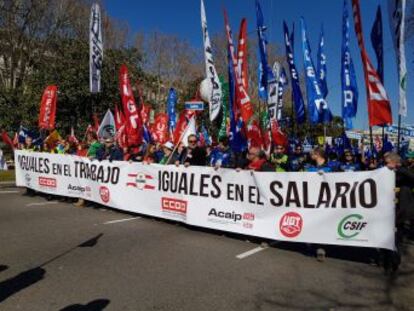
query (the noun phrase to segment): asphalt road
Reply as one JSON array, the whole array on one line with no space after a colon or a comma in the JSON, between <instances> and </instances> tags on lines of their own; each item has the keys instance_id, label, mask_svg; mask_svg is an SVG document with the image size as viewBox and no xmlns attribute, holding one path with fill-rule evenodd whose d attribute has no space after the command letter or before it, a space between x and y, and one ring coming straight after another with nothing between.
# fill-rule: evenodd
<instances>
[{"instance_id":1,"label":"asphalt road","mask_svg":"<svg viewBox=\"0 0 414 311\"><path fill-rule=\"evenodd\" d=\"M376 252L357 248L327 248L328 259L322 263L305 254L307 248L299 244L273 243L268 247L261 247L261 241L223 233L203 230L166 221L99 208L75 208L71 204L46 200L41 196L32 197L22 196L23 190L2 185L0 189L0 310L26 310L30 311L69 310L251 310L414 310L414 246L408 243L404 245L405 252L402 265L397 276L386 276L382 269L369 262Z\"/></svg>"}]
</instances>

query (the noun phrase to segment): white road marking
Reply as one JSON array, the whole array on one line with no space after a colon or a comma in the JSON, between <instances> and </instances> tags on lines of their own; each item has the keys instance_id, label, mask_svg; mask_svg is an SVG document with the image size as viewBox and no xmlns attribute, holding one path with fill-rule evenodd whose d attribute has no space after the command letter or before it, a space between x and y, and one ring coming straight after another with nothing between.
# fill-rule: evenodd
<instances>
[{"instance_id":1,"label":"white road marking","mask_svg":"<svg viewBox=\"0 0 414 311\"><path fill-rule=\"evenodd\" d=\"M19 193L19 191L15 190L3 190L5 191L0 191L0 194L8 194L15 193Z\"/></svg>"},{"instance_id":2,"label":"white road marking","mask_svg":"<svg viewBox=\"0 0 414 311\"><path fill-rule=\"evenodd\" d=\"M263 246L265 247L260 246L253 249L240 254L236 256L236 258L241 259L243 259L254 254L264 250L268 248L268 246Z\"/></svg>"},{"instance_id":3,"label":"white road marking","mask_svg":"<svg viewBox=\"0 0 414 311\"><path fill-rule=\"evenodd\" d=\"M53 201L51 202L40 202L30 203L26 205L27 207L32 206L37 206L50 205L54 205L59 203L54 201Z\"/></svg>"},{"instance_id":4,"label":"white road marking","mask_svg":"<svg viewBox=\"0 0 414 311\"><path fill-rule=\"evenodd\" d=\"M132 218L128 218L117 220L110 221L103 223L104 225L109 224L124 222L137 219L139 219L142 217L134 217Z\"/></svg>"}]
</instances>

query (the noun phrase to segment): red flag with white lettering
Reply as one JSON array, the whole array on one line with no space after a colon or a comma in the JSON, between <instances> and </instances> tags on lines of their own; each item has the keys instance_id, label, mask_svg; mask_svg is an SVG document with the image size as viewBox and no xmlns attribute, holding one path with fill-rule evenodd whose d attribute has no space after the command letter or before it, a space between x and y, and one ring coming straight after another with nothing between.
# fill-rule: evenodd
<instances>
[{"instance_id":1,"label":"red flag with white lettering","mask_svg":"<svg viewBox=\"0 0 414 311\"><path fill-rule=\"evenodd\" d=\"M165 113L158 113L155 117L154 123L152 124L151 131L152 137L154 141L163 144L169 140L168 121L168 115Z\"/></svg>"},{"instance_id":2,"label":"red flag with white lettering","mask_svg":"<svg viewBox=\"0 0 414 311\"><path fill-rule=\"evenodd\" d=\"M245 90L248 90L248 73L247 50L247 22L245 18L243 18L241 22L240 27L238 46L238 51L237 64L238 72L242 81L243 86Z\"/></svg>"},{"instance_id":3,"label":"red flag with white lettering","mask_svg":"<svg viewBox=\"0 0 414 311\"><path fill-rule=\"evenodd\" d=\"M40 129L44 129L53 130L55 127L56 108L57 98L57 86L53 85L50 85L46 87L41 100L40 115L39 113L38 125Z\"/></svg>"},{"instance_id":4,"label":"red flag with white lettering","mask_svg":"<svg viewBox=\"0 0 414 311\"><path fill-rule=\"evenodd\" d=\"M117 131L124 125L125 121L125 117L122 111L118 107L118 105L115 105L115 126Z\"/></svg>"},{"instance_id":5,"label":"red flag with white lettering","mask_svg":"<svg viewBox=\"0 0 414 311\"><path fill-rule=\"evenodd\" d=\"M122 65L120 69L120 74L119 78L120 86L120 90L123 108L126 120L126 125L125 129L127 137L127 142L128 146L135 145L141 145L143 138L143 131L142 123L135 101L129 79L128 74L128 70L126 66Z\"/></svg>"},{"instance_id":6,"label":"red flag with white lettering","mask_svg":"<svg viewBox=\"0 0 414 311\"><path fill-rule=\"evenodd\" d=\"M187 110L183 110L180 115L173 134L173 140L174 144L178 144L180 141L189 124L190 119L195 115L194 111Z\"/></svg>"},{"instance_id":7,"label":"red flag with white lettering","mask_svg":"<svg viewBox=\"0 0 414 311\"><path fill-rule=\"evenodd\" d=\"M232 33L230 27L228 23L228 19L226 11L224 11L225 26L228 44L228 49L231 56L234 71L236 80L235 83L235 99L236 105L244 122L248 123L253 114L253 108L246 88L244 87L241 75L238 69L238 63L237 59L235 55L235 50L232 37Z\"/></svg>"},{"instance_id":8,"label":"red flag with white lettering","mask_svg":"<svg viewBox=\"0 0 414 311\"><path fill-rule=\"evenodd\" d=\"M359 0L352 0L352 4L354 19L355 30L357 37L359 46L361 53L361 57L363 65L366 88L368 108L369 124L371 126L388 124L392 124L392 116L390 103L383 85L367 54L364 43L362 27L362 22L360 10Z\"/></svg>"}]
</instances>

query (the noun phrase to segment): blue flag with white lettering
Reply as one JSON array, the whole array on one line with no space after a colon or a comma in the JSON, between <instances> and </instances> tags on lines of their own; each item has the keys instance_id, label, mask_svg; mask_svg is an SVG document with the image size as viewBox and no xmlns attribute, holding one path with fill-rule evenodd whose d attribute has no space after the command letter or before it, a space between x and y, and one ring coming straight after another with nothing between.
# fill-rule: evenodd
<instances>
[{"instance_id":1,"label":"blue flag with white lettering","mask_svg":"<svg viewBox=\"0 0 414 311\"><path fill-rule=\"evenodd\" d=\"M267 40L265 35L265 31L267 28L264 24L264 20L263 15L260 4L258 0L256 0L256 6L257 28L258 36L259 52L260 60L258 72L259 72L259 86L258 86L260 98L266 101L268 97L267 92L268 81L274 80L272 69L269 67L266 52Z\"/></svg>"},{"instance_id":2,"label":"blue flag with white lettering","mask_svg":"<svg viewBox=\"0 0 414 311\"><path fill-rule=\"evenodd\" d=\"M308 109L309 119L311 124L324 123L330 122L332 119L332 115L330 111L327 103L323 96L319 81L316 75L315 68L311 56L311 51L309 43L307 37L306 25L303 17L301 17L301 24L302 42L304 63L306 86L307 91Z\"/></svg>"},{"instance_id":3,"label":"blue flag with white lettering","mask_svg":"<svg viewBox=\"0 0 414 311\"><path fill-rule=\"evenodd\" d=\"M323 26L322 24L321 29L319 44L317 56L317 73L321 90L321 91L325 100L328 94L327 79L326 53L325 55L324 46L324 33Z\"/></svg>"},{"instance_id":4,"label":"blue flag with white lettering","mask_svg":"<svg viewBox=\"0 0 414 311\"><path fill-rule=\"evenodd\" d=\"M171 133L172 132L175 130L176 124L176 110L175 112L177 101L177 94L175 89L174 88L170 88L168 97L167 102L167 108L169 129Z\"/></svg>"},{"instance_id":5,"label":"blue flag with white lettering","mask_svg":"<svg viewBox=\"0 0 414 311\"><path fill-rule=\"evenodd\" d=\"M283 22L284 34L286 53L287 62L289 66L290 75L291 79L292 93L292 100L294 104L296 119L297 124L301 124L305 122L305 111L304 102L302 94L300 87L299 76L297 72L295 63L294 58L294 44L293 46L294 38L294 27L290 36L289 35L289 31L286 22Z\"/></svg>"},{"instance_id":6,"label":"blue flag with white lettering","mask_svg":"<svg viewBox=\"0 0 414 311\"><path fill-rule=\"evenodd\" d=\"M349 17L347 7L346 0L344 0L343 17L343 24L342 28L343 32L342 39L341 72L342 98L342 116L344 123L346 129L353 129L352 118L355 118L357 112L358 98L358 89L355 72L354 66L350 52L349 43Z\"/></svg>"}]
</instances>

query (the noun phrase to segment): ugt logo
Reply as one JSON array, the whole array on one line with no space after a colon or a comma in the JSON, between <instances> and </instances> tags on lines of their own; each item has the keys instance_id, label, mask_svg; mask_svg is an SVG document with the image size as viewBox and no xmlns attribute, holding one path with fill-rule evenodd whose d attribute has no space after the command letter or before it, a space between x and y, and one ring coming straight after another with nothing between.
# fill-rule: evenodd
<instances>
[{"instance_id":1,"label":"ugt logo","mask_svg":"<svg viewBox=\"0 0 414 311\"><path fill-rule=\"evenodd\" d=\"M280 232L286 237L291 238L298 236L301 232L302 231L303 221L301 215L295 212L289 212L285 214L284 214L280 220L279 225Z\"/></svg>"},{"instance_id":2,"label":"ugt logo","mask_svg":"<svg viewBox=\"0 0 414 311\"><path fill-rule=\"evenodd\" d=\"M153 177L144 173L140 172L137 173L133 174L128 174L128 178L129 177L134 180L132 181L127 183L127 186L129 186L137 188L139 190L143 190L145 189L154 190L156 186L149 184L153 181Z\"/></svg>"}]
</instances>

